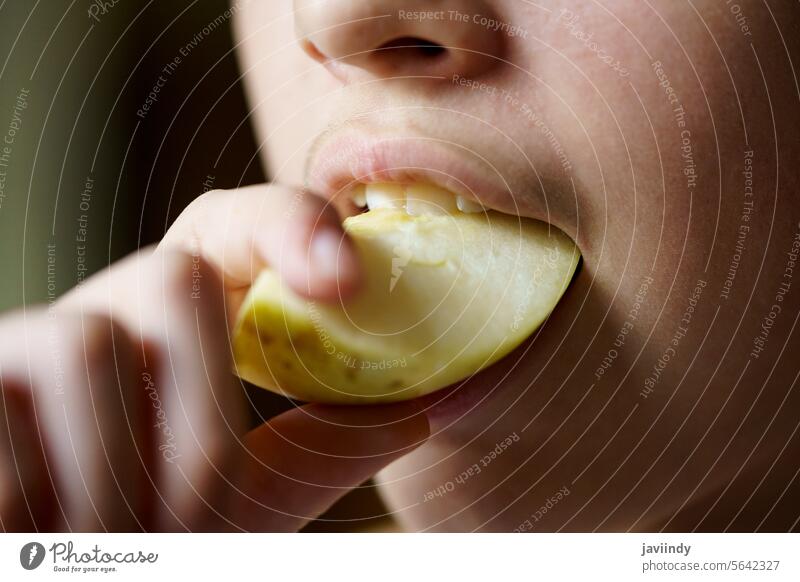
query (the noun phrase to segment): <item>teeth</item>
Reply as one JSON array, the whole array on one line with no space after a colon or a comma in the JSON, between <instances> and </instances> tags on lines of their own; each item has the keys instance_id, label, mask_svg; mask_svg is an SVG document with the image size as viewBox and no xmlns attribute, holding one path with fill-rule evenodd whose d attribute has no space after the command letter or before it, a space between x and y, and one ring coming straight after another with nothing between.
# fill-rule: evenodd
<instances>
[{"instance_id":1,"label":"teeth","mask_svg":"<svg viewBox=\"0 0 800 582\"><path fill-rule=\"evenodd\" d=\"M456 209L456 204L453 195L449 192L434 186L423 184L415 184L406 186L406 210L409 215L445 215L453 213Z\"/></svg>"},{"instance_id":2,"label":"teeth","mask_svg":"<svg viewBox=\"0 0 800 582\"><path fill-rule=\"evenodd\" d=\"M356 207L360 208L367 208L367 201L365 189L365 185L360 184L352 191L351 196L353 202Z\"/></svg>"},{"instance_id":3,"label":"teeth","mask_svg":"<svg viewBox=\"0 0 800 582\"><path fill-rule=\"evenodd\" d=\"M468 199L464 198L461 196L456 196L456 203L458 210L464 213L479 213L485 211L485 207L481 204L475 201Z\"/></svg>"},{"instance_id":4,"label":"teeth","mask_svg":"<svg viewBox=\"0 0 800 582\"><path fill-rule=\"evenodd\" d=\"M365 193L367 205L371 210L382 208L402 208L406 199L404 186L398 184L376 183L366 184Z\"/></svg>"},{"instance_id":5,"label":"teeth","mask_svg":"<svg viewBox=\"0 0 800 582\"><path fill-rule=\"evenodd\" d=\"M351 191L351 197L354 205L360 208L366 207L370 210L383 209L404 209L411 216L430 215L439 216L453 214L457 212L468 213L480 213L486 210L484 206L476 201L459 196L436 186L428 184L410 184L406 185L390 183L370 183L359 185Z\"/></svg>"}]
</instances>

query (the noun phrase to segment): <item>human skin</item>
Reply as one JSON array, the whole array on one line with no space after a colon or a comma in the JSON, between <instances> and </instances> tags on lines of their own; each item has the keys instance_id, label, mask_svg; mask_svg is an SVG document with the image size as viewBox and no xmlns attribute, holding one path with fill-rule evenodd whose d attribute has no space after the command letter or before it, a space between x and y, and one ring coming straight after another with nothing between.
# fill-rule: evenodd
<instances>
[{"instance_id":1,"label":"human skin","mask_svg":"<svg viewBox=\"0 0 800 582\"><path fill-rule=\"evenodd\" d=\"M97 274L55 303L0 317L0 528L7 531L297 530L377 472L385 500L406 530L785 530L798 528L797 341L798 292L789 251L797 233L798 86L789 61L799 62L797 10L783 4L738 3L751 30L748 37L722 2L617 2L541 6L518 0L435 2L437 9L467 14L466 22L391 18L432 5L431 1L320 2L254 1L235 15L244 75L273 184L206 193L187 207L156 249L146 248ZM276 269L293 290L316 301L341 302L358 291L360 266L339 222L350 209L340 190L351 180L436 180L497 210L543 219L572 236L584 256L581 270L544 328L508 358L464 383L421 400L385 407L299 406L252 429L246 422L247 393L231 374L229 326L252 280L264 266ZM372 50L384 44L406 45L413 36L446 50ZM745 196L745 151L752 151L752 196ZM680 128L668 96L677 95L686 116ZM489 28L470 20L476 13L502 24Z\"/></svg>"},{"instance_id":2,"label":"human skin","mask_svg":"<svg viewBox=\"0 0 800 582\"><path fill-rule=\"evenodd\" d=\"M739 1L748 29L724 1L623 0L531 3L517 0L414 1L253 1L236 12L235 26L244 77L271 180L332 198L349 179L440 180L499 210L547 221L574 238L583 255L583 266L547 324L514 354L458 387L430 397L424 402L432 419L433 438L380 474L381 492L407 530L480 531L797 530L800 458L797 335L800 291L789 253L798 233L799 86L791 65L800 61L800 11L790 2ZM515 34L473 22L476 13L519 27ZM444 48L436 54L390 47L396 44L436 43ZM519 439L486 462L486 456L510 434ZM445 11L442 19L408 17L420 9ZM745 164L752 164L752 196L745 194ZM450 17L450 10L468 15L467 24ZM636 299L644 280L648 282L645 298ZM472 182L458 181L466 165ZM766 317L767 339L758 343Z\"/></svg>"},{"instance_id":3,"label":"human skin","mask_svg":"<svg viewBox=\"0 0 800 582\"><path fill-rule=\"evenodd\" d=\"M236 190L208 192L186 208L157 248L144 248L91 277L49 307L31 307L0 317L0 528L5 531L297 531L387 464L423 443L429 434L429 422L415 402L375 408L299 405L254 427L246 421L247 393L233 375L229 338L230 324L254 275L268 265L279 271L288 285L317 302L344 297L358 288L358 268L336 216L319 198L277 185L257 185Z\"/></svg>"}]
</instances>

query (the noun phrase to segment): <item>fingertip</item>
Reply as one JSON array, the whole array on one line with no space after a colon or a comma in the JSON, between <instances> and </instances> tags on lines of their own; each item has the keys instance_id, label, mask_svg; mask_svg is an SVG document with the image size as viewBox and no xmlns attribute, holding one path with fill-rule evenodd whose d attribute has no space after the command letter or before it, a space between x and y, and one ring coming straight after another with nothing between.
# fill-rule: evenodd
<instances>
[{"instance_id":1,"label":"fingertip","mask_svg":"<svg viewBox=\"0 0 800 582\"><path fill-rule=\"evenodd\" d=\"M349 299L358 288L361 280L360 263L355 246L342 227L340 216L330 202L306 192L295 192L290 198L288 190L283 196L286 207L280 219L270 213L270 228L261 228L252 234L257 258L250 262L252 280L257 274L255 270L256 262L277 270L284 282L296 293L309 299L332 303Z\"/></svg>"},{"instance_id":2,"label":"fingertip","mask_svg":"<svg viewBox=\"0 0 800 582\"><path fill-rule=\"evenodd\" d=\"M306 247L296 261L300 266L299 268L290 267L293 272L286 278L295 291L311 299L334 303L348 299L357 291L361 279L360 266L354 246L341 227L337 224L323 224L314 229L306 243Z\"/></svg>"}]
</instances>

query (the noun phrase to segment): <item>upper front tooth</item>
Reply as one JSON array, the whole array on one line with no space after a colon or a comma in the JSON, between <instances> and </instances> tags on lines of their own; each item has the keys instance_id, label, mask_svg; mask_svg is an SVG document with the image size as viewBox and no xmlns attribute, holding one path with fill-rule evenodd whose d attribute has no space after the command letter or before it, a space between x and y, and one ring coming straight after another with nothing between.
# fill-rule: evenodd
<instances>
[{"instance_id":1,"label":"upper front tooth","mask_svg":"<svg viewBox=\"0 0 800 582\"><path fill-rule=\"evenodd\" d=\"M402 208L405 202L405 190L403 186L398 184L376 183L366 184L365 191L366 202L370 210L374 210L380 208Z\"/></svg>"},{"instance_id":2,"label":"upper front tooth","mask_svg":"<svg viewBox=\"0 0 800 582\"><path fill-rule=\"evenodd\" d=\"M367 206L367 202L365 188L364 184L359 184L351 193L351 198L355 206L359 208L364 208Z\"/></svg>"},{"instance_id":3,"label":"upper front tooth","mask_svg":"<svg viewBox=\"0 0 800 582\"><path fill-rule=\"evenodd\" d=\"M411 184L406 187L406 210L408 214L413 215L433 214L438 215L450 214L456 210L456 204L453 195L449 192L438 187L426 184Z\"/></svg>"},{"instance_id":4,"label":"upper front tooth","mask_svg":"<svg viewBox=\"0 0 800 582\"><path fill-rule=\"evenodd\" d=\"M461 196L456 196L456 202L457 206L460 211L466 213L479 213L485 211L485 207L481 204L477 202L470 199L467 199Z\"/></svg>"}]
</instances>

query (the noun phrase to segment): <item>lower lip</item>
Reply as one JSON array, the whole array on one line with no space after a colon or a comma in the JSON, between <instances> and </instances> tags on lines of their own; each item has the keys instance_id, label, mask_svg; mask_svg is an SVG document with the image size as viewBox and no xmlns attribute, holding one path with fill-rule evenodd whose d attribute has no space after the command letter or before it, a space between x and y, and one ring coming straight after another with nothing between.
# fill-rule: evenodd
<instances>
[{"instance_id":1,"label":"lower lip","mask_svg":"<svg viewBox=\"0 0 800 582\"><path fill-rule=\"evenodd\" d=\"M432 436L453 426L471 413L497 398L510 383L509 378L519 372L517 368L531 349L537 335L535 332L510 354L485 369L462 381L420 398L417 401L428 418Z\"/></svg>"}]
</instances>

